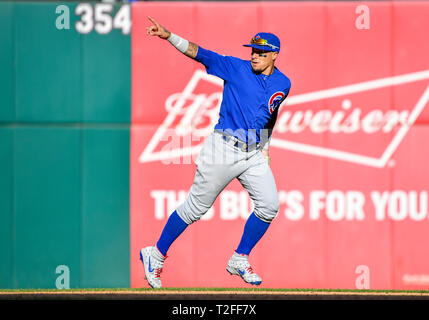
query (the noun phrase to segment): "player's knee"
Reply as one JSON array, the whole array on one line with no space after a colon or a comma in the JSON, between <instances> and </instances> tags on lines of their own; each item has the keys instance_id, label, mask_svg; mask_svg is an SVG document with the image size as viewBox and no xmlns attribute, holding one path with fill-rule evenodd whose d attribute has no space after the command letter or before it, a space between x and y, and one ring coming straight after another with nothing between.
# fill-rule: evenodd
<instances>
[{"instance_id":1,"label":"player's knee","mask_svg":"<svg viewBox=\"0 0 429 320\"><path fill-rule=\"evenodd\" d=\"M177 208L177 212L180 217L188 224L191 224L199 220L210 208L205 206L196 204L192 199L188 197L186 201L180 206Z\"/></svg>"},{"instance_id":2,"label":"player's knee","mask_svg":"<svg viewBox=\"0 0 429 320\"><path fill-rule=\"evenodd\" d=\"M192 207L185 206L181 206L176 210L178 214L188 225L193 223L197 221L201 218L202 214L199 213L198 210L193 209Z\"/></svg>"},{"instance_id":3,"label":"player's knee","mask_svg":"<svg viewBox=\"0 0 429 320\"><path fill-rule=\"evenodd\" d=\"M277 215L280 206L278 197L275 197L275 198L272 203L271 209L275 217L276 214Z\"/></svg>"},{"instance_id":4,"label":"player's knee","mask_svg":"<svg viewBox=\"0 0 429 320\"><path fill-rule=\"evenodd\" d=\"M255 206L255 210L254 211L256 216L262 220L266 222L271 222L276 216L279 210L279 202L278 197L274 197L268 201L263 202L260 206Z\"/></svg>"},{"instance_id":5,"label":"player's knee","mask_svg":"<svg viewBox=\"0 0 429 320\"><path fill-rule=\"evenodd\" d=\"M279 202L277 196L276 198L272 200L272 201L268 206L268 211L267 215L271 222L276 216L279 210Z\"/></svg>"}]
</instances>

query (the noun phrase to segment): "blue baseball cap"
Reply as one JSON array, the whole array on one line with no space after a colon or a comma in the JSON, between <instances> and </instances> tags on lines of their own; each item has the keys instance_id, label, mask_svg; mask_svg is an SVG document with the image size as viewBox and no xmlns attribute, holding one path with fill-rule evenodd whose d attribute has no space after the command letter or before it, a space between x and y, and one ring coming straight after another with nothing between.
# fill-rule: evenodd
<instances>
[{"instance_id":1,"label":"blue baseball cap","mask_svg":"<svg viewBox=\"0 0 429 320\"><path fill-rule=\"evenodd\" d=\"M266 33L260 32L262 33L258 33L251 39L250 44L245 44L242 46L255 48L257 49L267 51L273 51L278 53L280 50L280 42L279 38L275 35L271 33Z\"/></svg>"}]
</instances>

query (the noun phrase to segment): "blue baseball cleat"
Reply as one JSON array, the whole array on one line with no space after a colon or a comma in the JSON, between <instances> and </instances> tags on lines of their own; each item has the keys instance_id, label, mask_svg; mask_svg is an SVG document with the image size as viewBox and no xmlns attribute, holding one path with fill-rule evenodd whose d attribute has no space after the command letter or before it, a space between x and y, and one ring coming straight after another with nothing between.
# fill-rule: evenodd
<instances>
[{"instance_id":1,"label":"blue baseball cleat","mask_svg":"<svg viewBox=\"0 0 429 320\"><path fill-rule=\"evenodd\" d=\"M149 284L153 288L161 288L162 286L160 276L165 259L156 247L147 247L140 250L140 260L142 261L145 273L145 278Z\"/></svg>"},{"instance_id":2,"label":"blue baseball cleat","mask_svg":"<svg viewBox=\"0 0 429 320\"><path fill-rule=\"evenodd\" d=\"M261 285L262 280L257 274L253 272L253 270L248 261L248 256L239 254L235 252L228 262L226 269L231 275L237 275L241 277L245 282L254 285Z\"/></svg>"}]
</instances>

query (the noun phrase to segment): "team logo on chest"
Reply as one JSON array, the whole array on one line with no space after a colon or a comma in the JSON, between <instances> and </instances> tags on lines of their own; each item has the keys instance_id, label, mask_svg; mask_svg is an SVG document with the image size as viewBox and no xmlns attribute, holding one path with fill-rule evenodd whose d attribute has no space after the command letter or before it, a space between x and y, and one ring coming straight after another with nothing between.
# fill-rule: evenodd
<instances>
[{"instance_id":1,"label":"team logo on chest","mask_svg":"<svg viewBox=\"0 0 429 320\"><path fill-rule=\"evenodd\" d=\"M284 99L285 98L285 94L281 91L277 91L279 92L275 92L270 98L268 104L270 114L272 114L275 110L275 109L279 107L281 103Z\"/></svg>"}]
</instances>

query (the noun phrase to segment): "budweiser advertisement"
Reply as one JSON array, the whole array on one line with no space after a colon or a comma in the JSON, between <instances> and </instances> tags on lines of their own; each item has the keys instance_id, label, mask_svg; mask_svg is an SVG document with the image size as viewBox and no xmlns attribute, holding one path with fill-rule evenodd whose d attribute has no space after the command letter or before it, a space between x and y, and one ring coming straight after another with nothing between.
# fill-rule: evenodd
<instances>
[{"instance_id":1,"label":"budweiser advertisement","mask_svg":"<svg viewBox=\"0 0 429 320\"><path fill-rule=\"evenodd\" d=\"M242 47L259 31L276 33L281 40L281 51L276 65L293 82L290 94L280 108L270 147L271 163L279 194L280 210L266 234L251 253L250 262L263 279L262 286L274 288L429 289L429 222L428 203L429 181L429 154L425 146L429 136L429 44L425 30L429 30L429 2L370 2L366 3L340 2L235 2L229 3L171 2L167 3L132 3L132 115L131 138L131 287L147 287L139 258L140 247L155 244L169 215L184 201L194 179L196 158L206 137L211 133L217 121L222 92L223 80L206 73L203 66L181 54L166 41L146 35L147 16L152 16L168 29L207 49L245 59L250 59L250 49ZM163 271L163 285L173 287L244 287L239 277L231 277L225 270L228 259L239 243L244 225L253 205L248 195L237 181L233 181L219 196L213 206L202 219L189 227L171 247Z\"/></svg>"}]
</instances>

